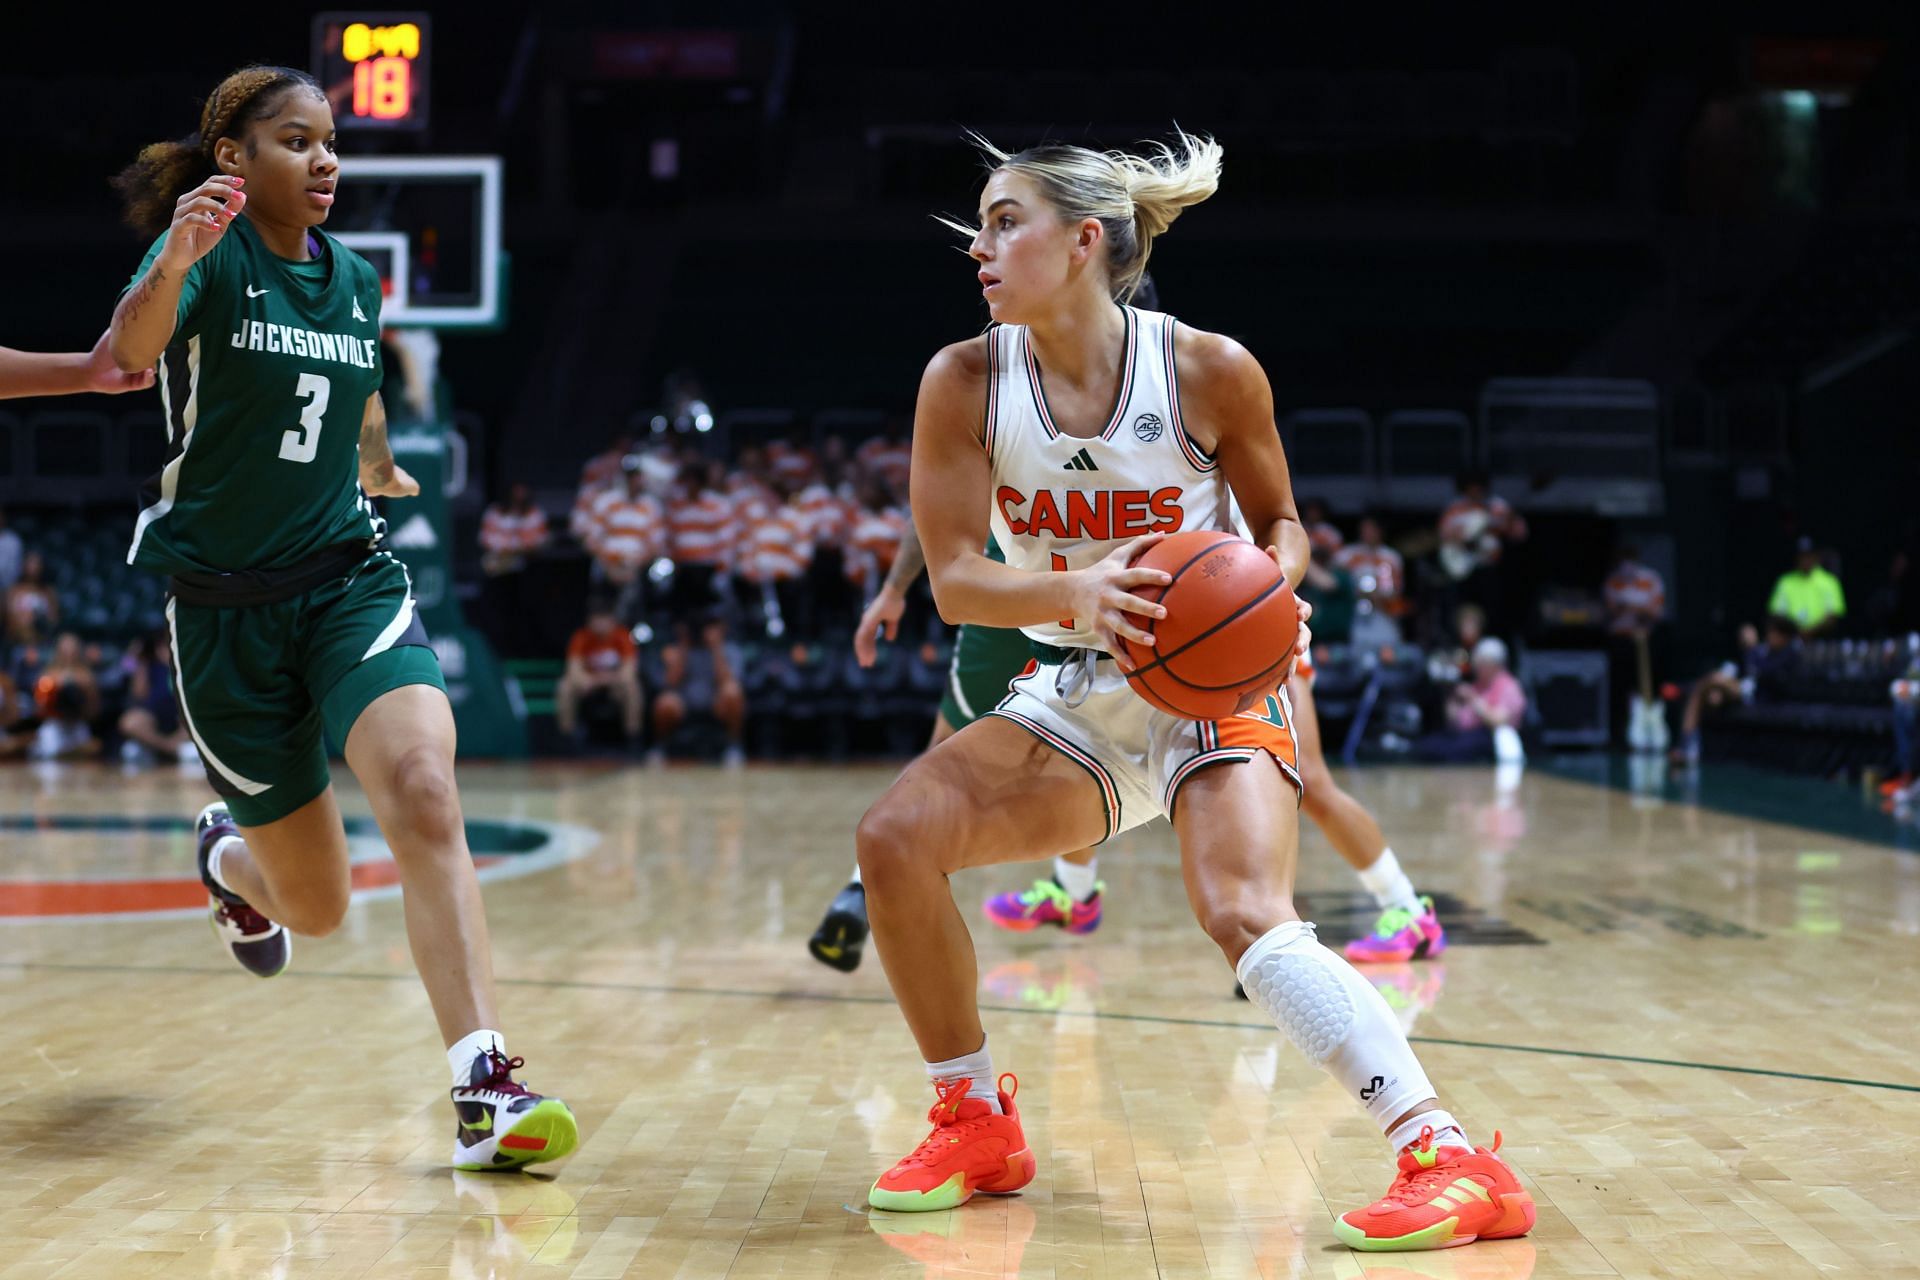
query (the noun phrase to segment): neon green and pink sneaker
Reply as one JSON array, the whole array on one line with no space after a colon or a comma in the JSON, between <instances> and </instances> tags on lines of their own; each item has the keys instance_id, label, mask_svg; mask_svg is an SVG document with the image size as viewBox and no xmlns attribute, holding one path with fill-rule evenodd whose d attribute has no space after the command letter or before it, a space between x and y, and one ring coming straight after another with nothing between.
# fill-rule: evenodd
<instances>
[{"instance_id":1,"label":"neon green and pink sneaker","mask_svg":"<svg viewBox=\"0 0 1920 1280\"><path fill-rule=\"evenodd\" d=\"M1004 893L987 899L982 908L990 922L1002 929L1024 933L1048 924L1062 927L1069 933L1079 935L1089 934L1098 928L1102 917L1104 882L1097 882L1093 896L1083 902L1076 901L1056 880L1049 877L1037 880L1025 891Z\"/></svg>"},{"instance_id":2,"label":"neon green and pink sneaker","mask_svg":"<svg viewBox=\"0 0 1920 1280\"><path fill-rule=\"evenodd\" d=\"M1389 908L1382 912L1371 934L1348 943L1344 951L1345 957L1353 964L1394 963L1437 957L1446 949L1446 939L1431 897L1424 896L1419 900L1424 911L1416 915L1402 908Z\"/></svg>"}]
</instances>

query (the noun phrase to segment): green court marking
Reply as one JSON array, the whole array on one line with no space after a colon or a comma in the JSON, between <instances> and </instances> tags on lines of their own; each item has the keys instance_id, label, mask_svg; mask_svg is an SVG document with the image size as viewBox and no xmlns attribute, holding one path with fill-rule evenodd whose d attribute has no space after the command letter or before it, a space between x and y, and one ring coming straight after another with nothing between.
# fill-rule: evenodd
<instances>
[{"instance_id":1,"label":"green court marking","mask_svg":"<svg viewBox=\"0 0 1920 1280\"><path fill-rule=\"evenodd\" d=\"M1737 763L1707 762L1690 778L1687 770L1672 766L1659 786L1646 793L1666 801L1892 847L1908 852L1920 852L1920 825L1900 821L1863 800L1855 788L1822 779L1768 771ZM1548 776L1634 794L1633 764L1626 756L1610 755L1555 755L1536 761L1536 767Z\"/></svg>"},{"instance_id":2,"label":"green court marking","mask_svg":"<svg viewBox=\"0 0 1920 1280\"><path fill-rule=\"evenodd\" d=\"M1742 1066L1558 1048L1411 1035L1411 1043L1736 1074L1920 1094L1920 1085ZM802 1001L838 1004L892 1006L892 997L577 980L500 978L499 986L555 990L604 990L659 995L688 995L779 1001ZM1265 1023L1100 1011L1048 1010L1019 1006L981 1004L981 1011L1029 1016L1229 1029L1275 1034L1275 1028ZM136 966L72 962L0 961L0 967L28 971L233 976L233 968L166 965ZM292 970L275 980L299 979L390 983L418 981L415 974Z\"/></svg>"}]
</instances>

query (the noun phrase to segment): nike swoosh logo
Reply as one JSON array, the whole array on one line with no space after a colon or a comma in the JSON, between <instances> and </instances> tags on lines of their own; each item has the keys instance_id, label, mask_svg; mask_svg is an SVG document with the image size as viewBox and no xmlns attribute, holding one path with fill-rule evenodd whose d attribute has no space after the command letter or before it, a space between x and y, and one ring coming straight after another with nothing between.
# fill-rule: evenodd
<instances>
[{"instance_id":1,"label":"nike swoosh logo","mask_svg":"<svg viewBox=\"0 0 1920 1280\"><path fill-rule=\"evenodd\" d=\"M256 298L264 295L270 291L265 289L255 290L250 284L246 288L246 295L250 298Z\"/></svg>"},{"instance_id":2,"label":"nike swoosh logo","mask_svg":"<svg viewBox=\"0 0 1920 1280\"><path fill-rule=\"evenodd\" d=\"M462 1121L462 1127L469 1130L490 1131L493 1127L493 1118L491 1112L485 1114L481 1120L473 1122Z\"/></svg>"}]
</instances>

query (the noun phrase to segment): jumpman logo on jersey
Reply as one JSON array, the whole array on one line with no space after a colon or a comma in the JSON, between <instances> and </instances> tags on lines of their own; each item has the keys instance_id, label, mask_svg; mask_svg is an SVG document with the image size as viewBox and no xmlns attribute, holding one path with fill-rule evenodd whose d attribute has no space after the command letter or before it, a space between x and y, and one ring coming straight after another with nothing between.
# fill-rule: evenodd
<instances>
[{"instance_id":1,"label":"jumpman logo on jersey","mask_svg":"<svg viewBox=\"0 0 1920 1280\"><path fill-rule=\"evenodd\" d=\"M358 321L362 322L366 322L367 318L363 312L356 296L353 300L352 309L353 318Z\"/></svg>"}]
</instances>

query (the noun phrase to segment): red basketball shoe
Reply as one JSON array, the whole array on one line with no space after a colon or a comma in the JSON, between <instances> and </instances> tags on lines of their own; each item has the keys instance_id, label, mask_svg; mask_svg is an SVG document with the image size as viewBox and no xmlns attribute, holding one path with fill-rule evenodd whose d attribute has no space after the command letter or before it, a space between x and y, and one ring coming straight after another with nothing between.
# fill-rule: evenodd
<instances>
[{"instance_id":1,"label":"red basketball shoe","mask_svg":"<svg viewBox=\"0 0 1920 1280\"><path fill-rule=\"evenodd\" d=\"M1014 1102L1018 1079L1009 1073L1000 1077L999 1101L1005 1114L995 1114L987 1102L966 1097L972 1082L966 1078L934 1082L939 1099L928 1114L934 1129L922 1143L872 1184L868 1202L875 1208L905 1212L945 1211L963 1204L976 1193L1007 1194L1020 1190L1034 1178L1038 1165L1027 1145Z\"/></svg>"},{"instance_id":2,"label":"red basketball shoe","mask_svg":"<svg viewBox=\"0 0 1920 1280\"><path fill-rule=\"evenodd\" d=\"M1534 1203L1506 1162L1497 1156L1502 1136L1496 1131L1493 1148L1433 1147L1433 1132L1430 1127L1398 1157L1399 1172L1386 1196L1369 1207L1344 1214L1333 1224L1337 1237L1351 1249L1370 1252L1429 1250L1468 1244L1477 1239L1495 1239L1522 1236L1532 1229L1536 1215Z\"/></svg>"}]
</instances>

